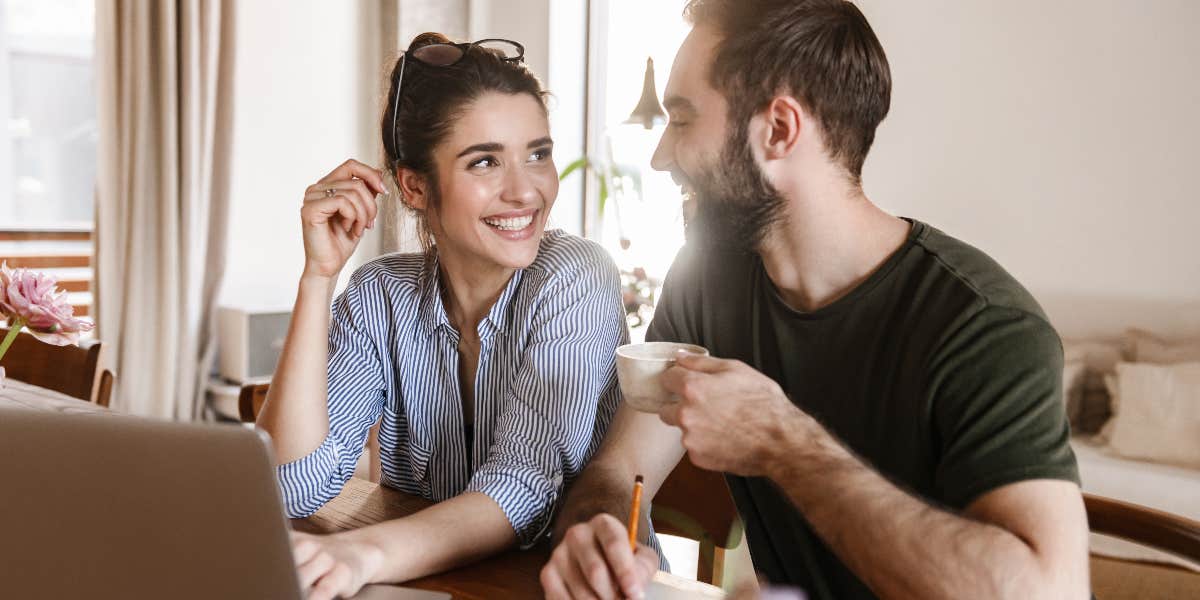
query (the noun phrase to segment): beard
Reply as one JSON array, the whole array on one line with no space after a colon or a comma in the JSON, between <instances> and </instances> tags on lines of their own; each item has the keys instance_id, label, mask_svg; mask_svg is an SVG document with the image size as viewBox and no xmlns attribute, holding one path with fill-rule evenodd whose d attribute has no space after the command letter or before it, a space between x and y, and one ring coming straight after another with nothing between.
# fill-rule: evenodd
<instances>
[{"instance_id":1,"label":"beard","mask_svg":"<svg viewBox=\"0 0 1200 600\"><path fill-rule=\"evenodd\" d=\"M724 247L749 253L756 252L772 225L782 218L785 201L779 191L768 181L752 155L748 142L748 128L744 125L734 129L726 139L715 164L705 165L691 182L696 212L686 226L685 237L707 246Z\"/></svg>"}]
</instances>

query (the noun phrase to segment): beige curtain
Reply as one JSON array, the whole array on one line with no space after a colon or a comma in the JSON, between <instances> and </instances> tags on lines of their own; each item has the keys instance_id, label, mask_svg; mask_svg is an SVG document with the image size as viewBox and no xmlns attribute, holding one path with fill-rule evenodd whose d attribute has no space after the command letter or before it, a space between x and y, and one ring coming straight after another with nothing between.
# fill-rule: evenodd
<instances>
[{"instance_id":1,"label":"beige curtain","mask_svg":"<svg viewBox=\"0 0 1200 600\"><path fill-rule=\"evenodd\" d=\"M96 231L97 335L107 348L107 361L115 367L118 382L113 407L134 414L182 420L196 419L203 406L203 390L214 347L213 318L218 283L223 269L228 198L234 8L230 0L98 0L96 10L96 62L99 128Z\"/></svg>"}]
</instances>

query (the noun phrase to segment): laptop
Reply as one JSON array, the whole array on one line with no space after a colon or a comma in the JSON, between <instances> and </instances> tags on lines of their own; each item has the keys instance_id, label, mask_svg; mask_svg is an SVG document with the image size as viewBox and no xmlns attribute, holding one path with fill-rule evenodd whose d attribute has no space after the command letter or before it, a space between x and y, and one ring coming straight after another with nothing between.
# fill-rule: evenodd
<instances>
[{"instance_id":1,"label":"laptop","mask_svg":"<svg viewBox=\"0 0 1200 600\"><path fill-rule=\"evenodd\" d=\"M228 425L178 423L131 417L0 408L0 589L4 598L85 598L270 599L301 600L302 594L292 557L286 522L265 436L247 428ZM369 586L355 598L420 600L449 599L448 594L390 586Z\"/></svg>"}]
</instances>

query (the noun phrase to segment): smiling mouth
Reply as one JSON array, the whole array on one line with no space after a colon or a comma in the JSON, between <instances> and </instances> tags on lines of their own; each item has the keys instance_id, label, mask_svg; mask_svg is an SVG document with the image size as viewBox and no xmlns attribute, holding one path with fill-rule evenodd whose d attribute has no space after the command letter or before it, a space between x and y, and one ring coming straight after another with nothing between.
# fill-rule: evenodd
<instances>
[{"instance_id":1,"label":"smiling mouth","mask_svg":"<svg viewBox=\"0 0 1200 600\"><path fill-rule=\"evenodd\" d=\"M483 218L483 222L492 227L502 231L520 231L530 226L536 218L537 210L527 215L514 217L498 218Z\"/></svg>"}]
</instances>

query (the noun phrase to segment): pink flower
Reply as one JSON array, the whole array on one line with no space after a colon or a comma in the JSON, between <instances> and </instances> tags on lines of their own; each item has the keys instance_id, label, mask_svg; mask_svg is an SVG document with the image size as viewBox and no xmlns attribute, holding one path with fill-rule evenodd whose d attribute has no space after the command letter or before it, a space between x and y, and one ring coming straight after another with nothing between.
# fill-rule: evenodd
<instances>
[{"instance_id":1,"label":"pink flower","mask_svg":"<svg viewBox=\"0 0 1200 600\"><path fill-rule=\"evenodd\" d=\"M22 324L38 339L49 344L61 346L76 343L80 333L91 330L95 325L87 321L73 318L73 309L67 301L67 293L56 289L57 283L56 278L24 269L10 269L5 263L0 265L0 316L8 318L10 327L18 328Z\"/></svg>"}]
</instances>

